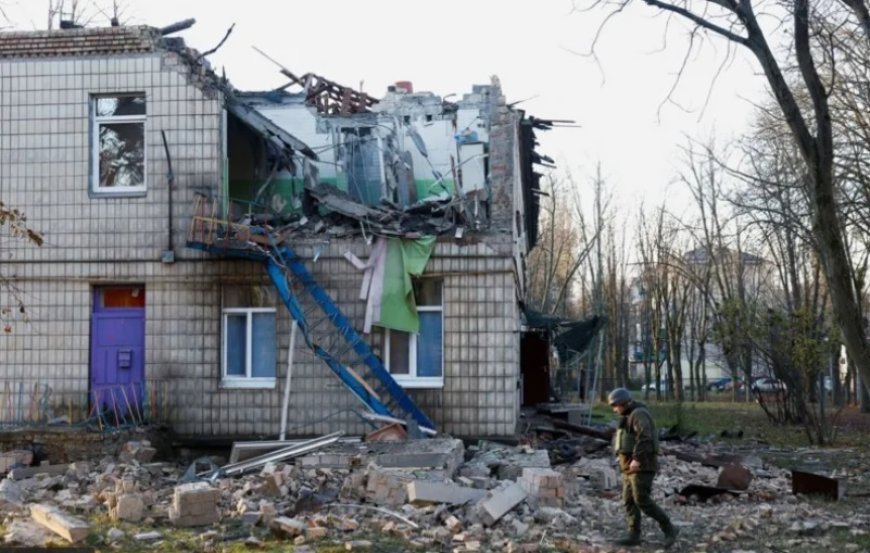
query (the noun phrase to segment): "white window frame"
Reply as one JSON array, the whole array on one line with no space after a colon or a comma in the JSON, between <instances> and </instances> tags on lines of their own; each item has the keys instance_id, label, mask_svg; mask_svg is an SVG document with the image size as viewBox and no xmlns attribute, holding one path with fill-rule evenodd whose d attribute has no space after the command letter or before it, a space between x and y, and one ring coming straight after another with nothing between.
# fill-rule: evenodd
<instances>
[{"instance_id":1,"label":"white window frame","mask_svg":"<svg viewBox=\"0 0 870 553\"><path fill-rule=\"evenodd\" d=\"M118 197L143 196L147 195L148 165L147 126L147 112L148 100L144 92L140 93L127 92L128 93L109 93L91 94L90 99L91 137L91 169L90 192L94 197ZM101 186L99 161L100 147L100 126L106 123L141 123L143 130L143 180L140 186L107 187ZM140 97L145 98L145 114L141 115L105 116L99 116L97 112L97 100L105 98Z\"/></svg>"},{"instance_id":2,"label":"white window frame","mask_svg":"<svg viewBox=\"0 0 870 553\"><path fill-rule=\"evenodd\" d=\"M417 347L418 333L409 333L409 361L408 374L393 374L390 370L390 349L391 329L385 329L384 355L386 368L396 382L405 388L414 389L420 389L424 388L435 389L444 387L444 335L443 298L441 306L417 306L417 312L439 312L441 316L442 329L441 352L441 377L423 377L417 376Z\"/></svg>"},{"instance_id":3,"label":"white window frame","mask_svg":"<svg viewBox=\"0 0 870 553\"><path fill-rule=\"evenodd\" d=\"M276 308L223 308L221 322L222 323L221 344L221 388L263 389L275 388L277 377L255 377L251 376L253 368L252 357L253 314L260 313L277 313ZM246 314L246 357L245 364L246 376L227 375L227 347L228 343L227 336L227 316L240 314ZM277 355L277 343L275 346Z\"/></svg>"}]
</instances>

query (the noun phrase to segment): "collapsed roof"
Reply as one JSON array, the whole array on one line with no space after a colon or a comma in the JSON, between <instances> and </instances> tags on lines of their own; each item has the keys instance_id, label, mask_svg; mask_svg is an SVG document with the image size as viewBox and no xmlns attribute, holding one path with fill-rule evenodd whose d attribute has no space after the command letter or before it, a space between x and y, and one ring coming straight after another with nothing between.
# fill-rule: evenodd
<instances>
[{"instance_id":1,"label":"collapsed roof","mask_svg":"<svg viewBox=\"0 0 870 553\"><path fill-rule=\"evenodd\" d=\"M271 93L241 93L225 78L214 73L203 53L185 46L184 39L166 36L190 26L195 21L187 20L165 27L125 26L0 33L0 58L21 58L99 56L173 52L184 62L177 67L188 74L189 82L207 94L221 95L227 111L267 143L268 157L275 170L283 171L304 182L305 198L282 202L299 207L294 220L284 220L292 226L303 228L306 216L315 221L328 210L330 226L343 219L348 232L370 231L387 235L413 236L493 229L491 217L495 205L514 194L514 188L497 179L519 178L525 207L522 224L529 249L537 240L539 174L535 166L546 166L553 161L536 152L535 130L548 130L553 122L529 117L505 103L496 78L491 85L477 86L459 102L449 102L431 94L398 88L379 99L310 72L299 76L281 67L289 83ZM276 107L295 103L315 113L317 133L300 138L296 128L273 117ZM494 137L504 148L498 155L519 155L518 164L504 158L494 159L492 133L500 124L520 130ZM503 232L514 227L512 206L506 206L511 220L501 222ZM337 163L343 164L335 178L323 176ZM319 148L310 143L319 135L330 139ZM516 136L519 143L516 149L510 145ZM292 94L286 91L294 86L300 90ZM519 175L511 174L519 166Z\"/></svg>"}]
</instances>

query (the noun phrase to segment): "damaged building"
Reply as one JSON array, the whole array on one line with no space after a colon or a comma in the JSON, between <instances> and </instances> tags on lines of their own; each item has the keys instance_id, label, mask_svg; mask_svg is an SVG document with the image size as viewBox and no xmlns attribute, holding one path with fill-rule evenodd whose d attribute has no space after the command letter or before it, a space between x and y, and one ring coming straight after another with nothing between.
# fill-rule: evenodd
<instances>
[{"instance_id":1,"label":"damaged building","mask_svg":"<svg viewBox=\"0 0 870 553\"><path fill-rule=\"evenodd\" d=\"M422 428L463 436L513 435L522 399L520 356L526 254L536 241L538 177L535 132L550 125L506 104L497 77L452 102L401 81L378 99L310 73L299 77L284 69L289 85L269 92L240 92L212 71L204 57L171 35L175 28L120 27L0 33L0 199L26 213L30 224L45 235L45 246L4 242L3 274L15 286L0 289L0 305L10 305L12 290L27 303L12 332L0 336L1 423L46 421L61 416L109 425L148 420L169 423L181 436L273 436L280 429L296 435L370 431L362 411L413 421Z\"/></svg>"}]
</instances>

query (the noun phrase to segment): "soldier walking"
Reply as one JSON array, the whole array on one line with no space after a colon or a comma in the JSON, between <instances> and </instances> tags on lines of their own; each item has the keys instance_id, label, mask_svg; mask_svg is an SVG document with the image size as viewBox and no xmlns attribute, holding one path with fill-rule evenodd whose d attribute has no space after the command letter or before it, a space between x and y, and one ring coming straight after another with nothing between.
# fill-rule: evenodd
<instances>
[{"instance_id":1,"label":"soldier walking","mask_svg":"<svg viewBox=\"0 0 870 553\"><path fill-rule=\"evenodd\" d=\"M665 535L665 548L670 547L676 542L678 531L667 515L655 502L651 496L653 481L658 470L658 463L657 459L659 451L658 437L653 417L644 404L634 400L626 388L616 388L609 395L608 401L615 413L621 415L619 427L614 438L614 448L623 477L623 492L622 497L628 525L628 534L614 543L618 545L630 546L641 544L641 513L645 514L656 521Z\"/></svg>"}]
</instances>

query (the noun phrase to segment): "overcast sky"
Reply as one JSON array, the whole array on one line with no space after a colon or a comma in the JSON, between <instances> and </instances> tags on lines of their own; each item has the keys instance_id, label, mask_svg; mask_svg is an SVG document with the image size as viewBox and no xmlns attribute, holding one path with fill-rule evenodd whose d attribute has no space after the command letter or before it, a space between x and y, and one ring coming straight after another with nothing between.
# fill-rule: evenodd
<instances>
[{"instance_id":1,"label":"overcast sky","mask_svg":"<svg viewBox=\"0 0 870 553\"><path fill-rule=\"evenodd\" d=\"M589 182L599 161L608 184L627 210L642 198L650 205L679 196L679 190L667 187L680 164L678 147L686 142L684 135L704 139L714 133L721 144L745 127L751 106L763 89L747 57L739 52L720 76L702 115L701 111L725 51L723 42L708 43L691 62L674 96L682 107L664 103L685 54L686 32L672 23L670 36L664 40L665 19L639 1L609 23L597 45L598 62L587 55L605 12L574 12L571 0L442 0L427 3L404 0L332 0L328 1L260 0L227 3L214 0L121 0L124 23L162 26L191 17L198 22L190 29L178 34L201 52L216 46L233 22L236 27L226 43L208 59L239 89L264 90L285 84L277 66L253 50L254 45L298 75L310 71L349 86L363 86L368 93L378 97L396 80L411 80L415 89L460 96L476 83L488 83L491 75L498 75L509 102L526 100L518 105L536 117L573 120L581 127L557 129L540 135L541 150L583 182ZM48 0L1 0L17 29L46 29ZM99 27L109 22L91 6L104 6L112 2L79 0Z\"/></svg>"}]
</instances>

